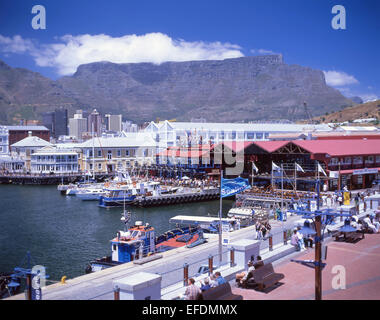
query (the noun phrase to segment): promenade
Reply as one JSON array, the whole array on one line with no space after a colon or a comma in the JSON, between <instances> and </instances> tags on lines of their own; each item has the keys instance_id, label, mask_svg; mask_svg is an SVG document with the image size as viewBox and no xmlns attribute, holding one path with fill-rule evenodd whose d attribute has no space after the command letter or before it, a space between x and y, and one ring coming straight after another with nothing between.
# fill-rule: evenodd
<instances>
[{"instance_id":1,"label":"promenade","mask_svg":"<svg viewBox=\"0 0 380 320\"><path fill-rule=\"evenodd\" d=\"M330 239L327 243L328 247L327 264L322 273L322 300L380 300L380 233L376 234L365 234L365 238L356 243L337 242ZM290 259L309 260L314 260L314 249L308 249L307 251L295 253L284 258L274 264L275 272L283 273L285 277L279 285L275 286L264 292L260 292L253 289L245 289L237 288L235 283L231 282L233 293L242 295L245 300L313 300L315 287L315 273L314 269L290 261ZM345 270L346 288L337 290L332 287L333 278L337 276L338 272L333 273L334 266L343 266Z\"/></svg>"}]
</instances>

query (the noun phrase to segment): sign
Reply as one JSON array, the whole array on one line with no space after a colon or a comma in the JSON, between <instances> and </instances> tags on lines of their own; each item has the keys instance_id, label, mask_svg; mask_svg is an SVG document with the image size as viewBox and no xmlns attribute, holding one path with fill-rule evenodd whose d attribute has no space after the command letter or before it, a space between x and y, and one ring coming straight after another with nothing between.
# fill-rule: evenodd
<instances>
[{"instance_id":1,"label":"sign","mask_svg":"<svg viewBox=\"0 0 380 320\"><path fill-rule=\"evenodd\" d=\"M228 245L230 242L230 224L228 222L224 221L222 221L222 245Z\"/></svg>"},{"instance_id":2,"label":"sign","mask_svg":"<svg viewBox=\"0 0 380 320\"><path fill-rule=\"evenodd\" d=\"M344 205L350 205L350 192L344 192Z\"/></svg>"},{"instance_id":3,"label":"sign","mask_svg":"<svg viewBox=\"0 0 380 320\"><path fill-rule=\"evenodd\" d=\"M329 173L329 177L332 178L339 178L339 171L330 171Z\"/></svg>"},{"instance_id":4,"label":"sign","mask_svg":"<svg viewBox=\"0 0 380 320\"><path fill-rule=\"evenodd\" d=\"M378 169L377 168L373 169L365 168L366 169L361 169L355 170L353 171L353 175L357 175L370 174L376 174L378 173Z\"/></svg>"},{"instance_id":5,"label":"sign","mask_svg":"<svg viewBox=\"0 0 380 320\"><path fill-rule=\"evenodd\" d=\"M32 290L31 288L32 294L32 300L42 300L42 292L41 287L40 278L39 274L34 275L33 273L32 275Z\"/></svg>"}]
</instances>

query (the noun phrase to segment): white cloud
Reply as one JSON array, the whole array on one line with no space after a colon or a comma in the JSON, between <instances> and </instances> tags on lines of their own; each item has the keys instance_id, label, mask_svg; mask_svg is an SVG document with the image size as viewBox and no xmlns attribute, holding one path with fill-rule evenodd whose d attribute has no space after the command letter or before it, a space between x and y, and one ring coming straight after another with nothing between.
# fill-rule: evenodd
<instances>
[{"instance_id":1,"label":"white cloud","mask_svg":"<svg viewBox=\"0 0 380 320\"><path fill-rule=\"evenodd\" d=\"M336 87L354 84L358 84L359 82L355 77L347 74L348 73L337 71L324 71L326 82L327 85L331 86Z\"/></svg>"},{"instance_id":2,"label":"white cloud","mask_svg":"<svg viewBox=\"0 0 380 320\"><path fill-rule=\"evenodd\" d=\"M266 55L279 54L271 50L263 49L253 49L251 50L250 50L252 54Z\"/></svg>"},{"instance_id":3,"label":"white cloud","mask_svg":"<svg viewBox=\"0 0 380 320\"><path fill-rule=\"evenodd\" d=\"M165 34L159 33L150 33L143 35L127 35L120 37L113 37L104 34L94 35L67 35L60 37L56 43L35 46L29 39L22 39L19 35L12 38L4 37L0 35L0 50L4 52L19 53L28 53L34 58L37 65L45 67L54 67L60 75L68 75L74 73L79 65L93 62L104 61L108 61L116 63L128 63L149 62L157 64L167 61L215 60L219 60L230 58L242 57L243 55L238 45L228 43L214 42L209 43L201 41L193 42L187 42L184 40L175 40Z\"/></svg>"},{"instance_id":4,"label":"white cloud","mask_svg":"<svg viewBox=\"0 0 380 320\"><path fill-rule=\"evenodd\" d=\"M363 94L361 96L360 94L360 98L364 101L362 102L368 102L375 101L380 99L376 94Z\"/></svg>"}]
</instances>

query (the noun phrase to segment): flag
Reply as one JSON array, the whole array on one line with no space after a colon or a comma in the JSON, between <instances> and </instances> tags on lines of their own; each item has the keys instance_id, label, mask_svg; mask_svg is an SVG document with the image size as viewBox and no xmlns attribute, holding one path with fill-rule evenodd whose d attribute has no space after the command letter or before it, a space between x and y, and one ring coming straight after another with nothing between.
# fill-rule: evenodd
<instances>
[{"instance_id":1,"label":"flag","mask_svg":"<svg viewBox=\"0 0 380 320\"><path fill-rule=\"evenodd\" d=\"M256 174L257 173L258 173L259 170L258 169L254 162L252 162L252 167Z\"/></svg>"},{"instance_id":2,"label":"flag","mask_svg":"<svg viewBox=\"0 0 380 320\"><path fill-rule=\"evenodd\" d=\"M300 171L305 172L303 169L299 164L295 163L296 171Z\"/></svg>"},{"instance_id":3,"label":"flag","mask_svg":"<svg viewBox=\"0 0 380 320\"><path fill-rule=\"evenodd\" d=\"M272 163L272 171L277 171L282 169L273 162Z\"/></svg>"},{"instance_id":4,"label":"flag","mask_svg":"<svg viewBox=\"0 0 380 320\"><path fill-rule=\"evenodd\" d=\"M320 172L324 174L326 176L327 176L326 172L325 172L319 163L318 164L318 172Z\"/></svg>"},{"instance_id":5,"label":"flag","mask_svg":"<svg viewBox=\"0 0 380 320\"><path fill-rule=\"evenodd\" d=\"M233 179L226 179L222 178L221 189L221 196L222 198L231 196L244 191L245 190L250 188L251 187L248 181L248 179L244 179L240 177Z\"/></svg>"}]
</instances>

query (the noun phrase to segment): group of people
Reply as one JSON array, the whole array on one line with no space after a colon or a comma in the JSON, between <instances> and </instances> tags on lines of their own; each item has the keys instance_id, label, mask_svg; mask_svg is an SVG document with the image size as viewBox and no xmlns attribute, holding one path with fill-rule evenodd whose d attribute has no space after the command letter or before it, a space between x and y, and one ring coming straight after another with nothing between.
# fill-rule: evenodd
<instances>
[{"instance_id":1,"label":"group of people","mask_svg":"<svg viewBox=\"0 0 380 320\"><path fill-rule=\"evenodd\" d=\"M300 231L301 227L297 227L293 229L293 233L291 237L291 244L296 247L297 252L298 251L301 251L306 250L307 247L313 248L313 237L309 234L305 236L304 236L302 232Z\"/></svg>"},{"instance_id":2,"label":"group of people","mask_svg":"<svg viewBox=\"0 0 380 320\"><path fill-rule=\"evenodd\" d=\"M194 278L189 278L188 281L188 285L184 294L183 297L186 300L198 300L202 292L218 286L224 283L226 283L226 281L222 276L220 272L215 272L208 277L201 281L201 286L196 285L196 282Z\"/></svg>"},{"instance_id":3,"label":"group of people","mask_svg":"<svg viewBox=\"0 0 380 320\"><path fill-rule=\"evenodd\" d=\"M240 273L236 274L236 283L237 281L238 285L242 285L244 282L248 280L248 278L252 277L252 272L257 269L263 266L264 264L263 260L262 260L261 256L257 256L257 259L255 263L254 261L254 257L252 256L250 261L248 261L248 270Z\"/></svg>"},{"instance_id":4,"label":"group of people","mask_svg":"<svg viewBox=\"0 0 380 320\"><path fill-rule=\"evenodd\" d=\"M266 234L270 232L271 228L271 224L270 226L269 222L261 223L257 221L255 225L256 234L256 238L257 240L261 240L265 238Z\"/></svg>"}]
</instances>

